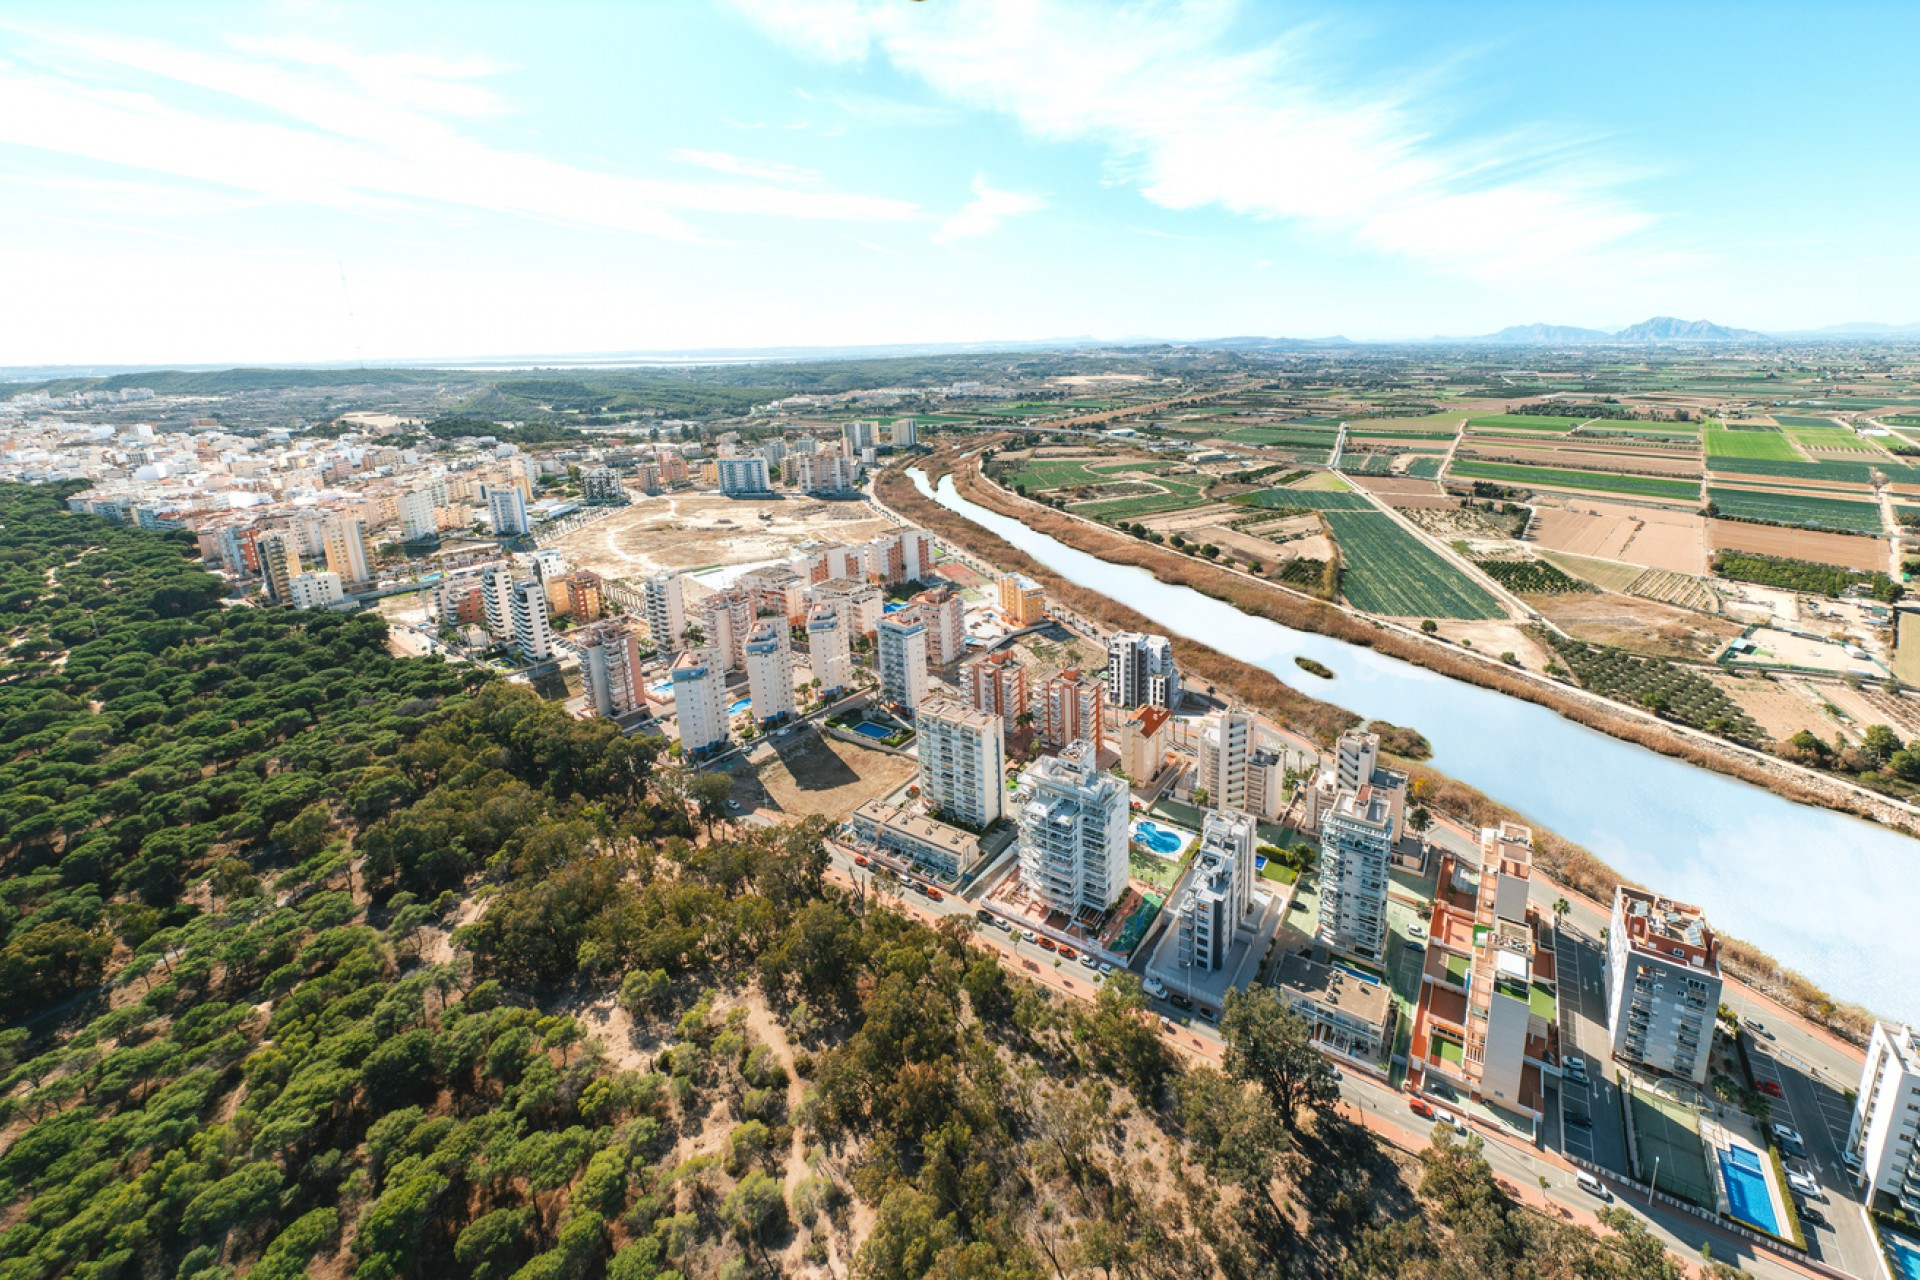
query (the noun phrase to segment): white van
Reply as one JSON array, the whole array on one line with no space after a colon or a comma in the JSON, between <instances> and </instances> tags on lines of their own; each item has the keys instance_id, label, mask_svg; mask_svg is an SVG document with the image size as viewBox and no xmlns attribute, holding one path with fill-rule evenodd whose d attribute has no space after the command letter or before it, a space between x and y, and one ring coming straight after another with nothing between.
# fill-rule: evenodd
<instances>
[{"instance_id":1,"label":"white van","mask_svg":"<svg viewBox=\"0 0 1920 1280\"><path fill-rule=\"evenodd\" d=\"M1576 1182L1580 1189L1604 1201L1611 1199L1609 1191L1601 1181L1591 1173L1580 1169L1576 1174Z\"/></svg>"}]
</instances>

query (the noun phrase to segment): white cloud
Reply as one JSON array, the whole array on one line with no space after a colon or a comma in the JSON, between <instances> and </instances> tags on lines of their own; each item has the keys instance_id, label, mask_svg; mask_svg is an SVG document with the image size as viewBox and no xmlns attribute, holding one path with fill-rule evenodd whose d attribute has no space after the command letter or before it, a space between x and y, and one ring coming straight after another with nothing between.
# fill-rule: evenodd
<instances>
[{"instance_id":1,"label":"white cloud","mask_svg":"<svg viewBox=\"0 0 1920 1280\"><path fill-rule=\"evenodd\" d=\"M0 143L205 183L275 201L374 215L441 205L684 241L712 236L691 214L730 214L857 222L906 221L920 214L910 200L836 190L800 178L804 171L694 152L728 180L687 181L581 167L527 151L493 145L467 127L473 120L503 112L507 105L479 81L500 69L490 62L409 55L366 55L332 42L236 39L237 54L200 51L155 41L59 32L32 32L0 85Z\"/></svg>"},{"instance_id":2,"label":"white cloud","mask_svg":"<svg viewBox=\"0 0 1920 1280\"><path fill-rule=\"evenodd\" d=\"M976 177L972 184L974 199L945 221L935 234L934 239L941 244L987 235L998 229L1007 219L1035 212L1045 207L1045 198L1030 194L999 190L989 186L983 177Z\"/></svg>"},{"instance_id":3,"label":"white cloud","mask_svg":"<svg viewBox=\"0 0 1920 1280\"><path fill-rule=\"evenodd\" d=\"M965 4L901 4L893 0L734 0L740 8L772 35L813 55L849 64L881 57L958 105L1002 113L1044 142L1094 142L1107 148L1112 175L1168 209L1219 208L1250 217L1291 219L1333 232L1367 249L1425 262L1491 281L1629 257L1655 219L1615 193L1624 175L1568 149L1511 134L1460 143L1440 141L1425 121L1438 107L1431 97L1351 87L1327 66L1308 34L1296 33L1249 47L1236 26L1242 15L1239 0L974 0Z\"/></svg>"},{"instance_id":4,"label":"white cloud","mask_svg":"<svg viewBox=\"0 0 1920 1280\"><path fill-rule=\"evenodd\" d=\"M680 148L670 152L672 158L699 167L726 174L794 185L817 184L823 176L816 170L780 162L754 159L720 151L709 151Z\"/></svg>"}]
</instances>

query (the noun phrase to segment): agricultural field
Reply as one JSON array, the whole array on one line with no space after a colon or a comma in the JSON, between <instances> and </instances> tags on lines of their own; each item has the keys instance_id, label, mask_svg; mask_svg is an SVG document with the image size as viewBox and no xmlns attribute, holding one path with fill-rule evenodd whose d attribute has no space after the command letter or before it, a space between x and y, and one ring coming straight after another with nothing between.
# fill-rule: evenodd
<instances>
[{"instance_id":1,"label":"agricultural field","mask_svg":"<svg viewBox=\"0 0 1920 1280\"><path fill-rule=\"evenodd\" d=\"M1593 590L1589 584L1567 574L1552 564L1541 560L1479 559L1473 563L1495 581L1517 594L1560 594Z\"/></svg>"},{"instance_id":2,"label":"agricultural field","mask_svg":"<svg viewBox=\"0 0 1920 1280\"><path fill-rule=\"evenodd\" d=\"M1566 552L1542 552L1542 558L1567 573L1607 591L1625 593L1647 571L1641 566Z\"/></svg>"},{"instance_id":3,"label":"agricultural field","mask_svg":"<svg viewBox=\"0 0 1920 1280\"><path fill-rule=\"evenodd\" d=\"M1715 561L1715 572L1728 579L1787 589L1804 594L1838 597L1852 587L1863 586L1878 593L1886 591L1891 584L1885 573L1871 571L1861 572L1802 560L1728 550L1720 552Z\"/></svg>"},{"instance_id":4,"label":"agricultural field","mask_svg":"<svg viewBox=\"0 0 1920 1280\"><path fill-rule=\"evenodd\" d=\"M1706 452L1710 461L1730 457L1795 462L1804 460L1785 434L1776 430L1751 426L1728 427L1713 421L1706 428Z\"/></svg>"},{"instance_id":5,"label":"agricultural field","mask_svg":"<svg viewBox=\"0 0 1920 1280\"><path fill-rule=\"evenodd\" d=\"M1453 411L1419 417L1354 420L1349 423L1349 435L1372 436L1430 435L1445 436L1455 435L1467 414L1457 411Z\"/></svg>"},{"instance_id":6,"label":"agricultural field","mask_svg":"<svg viewBox=\"0 0 1920 1280\"><path fill-rule=\"evenodd\" d=\"M1246 427L1218 434L1221 438L1238 443L1272 447L1291 448L1307 450L1320 449L1331 450L1337 434L1335 430L1313 431L1294 429L1289 423L1273 426Z\"/></svg>"},{"instance_id":7,"label":"agricultural field","mask_svg":"<svg viewBox=\"0 0 1920 1280\"><path fill-rule=\"evenodd\" d=\"M1492 595L1401 527L1392 517L1376 511L1332 510L1326 513L1344 564L1340 588L1350 603L1361 610L1386 616L1488 620L1506 616Z\"/></svg>"},{"instance_id":8,"label":"agricultural field","mask_svg":"<svg viewBox=\"0 0 1920 1280\"><path fill-rule=\"evenodd\" d=\"M1497 414L1468 418L1469 431L1480 432L1520 431L1566 434L1582 423L1581 418L1515 414Z\"/></svg>"},{"instance_id":9,"label":"agricultural field","mask_svg":"<svg viewBox=\"0 0 1920 1280\"><path fill-rule=\"evenodd\" d=\"M1759 725L1711 681L1664 660L1633 655L1623 650L1553 636L1552 641L1560 659L1583 686L1610 699L1649 710L1693 727L1755 745L1766 742L1766 735Z\"/></svg>"},{"instance_id":10,"label":"agricultural field","mask_svg":"<svg viewBox=\"0 0 1920 1280\"><path fill-rule=\"evenodd\" d=\"M1421 456L1413 459L1405 469L1404 474L1411 477L1426 478L1437 478L1446 460L1442 456Z\"/></svg>"},{"instance_id":11,"label":"agricultural field","mask_svg":"<svg viewBox=\"0 0 1920 1280\"><path fill-rule=\"evenodd\" d=\"M1073 514L1100 520L1134 519L1141 516L1181 509L1203 503L1208 478L1199 476L1173 476L1159 475L1151 482L1164 490L1160 493L1114 499L1075 503L1068 508Z\"/></svg>"},{"instance_id":12,"label":"agricultural field","mask_svg":"<svg viewBox=\"0 0 1920 1280\"><path fill-rule=\"evenodd\" d=\"M1147 458L1112 460L1088 458L1032 458L1017 472L1007 477L1007 482L1030 492L1097 485L1113 481L1117 475L1133 472L1157 473L1171 468L1174 464L1165 460Z\"/></svg>"},{"instance_id":13,"label":"agricultural field","mask_svg":"<svg viewBox=\"0 0 1920 1280\"><path fill-rule=\"evenodd\" d=\"M1230 500L1240 505L1273 510L1367 511L1375 511L1374 504L1364 495L1348 490L1335 491L1281 488L1264 490L1253 493L1236 495Z\"/></svg>"},{"instance_id":14,"label":"agricultural field","mask_svg":"<svg viewBox=\"0 0 1920 1280\"><path fill-rule=\"evenodd\" d=\"M1625 588L1629 594L1701 612L1716 613L1720 611L1720 598L1703 579L1693 575L1658 569L1647 569Z\"/></svg>"},{"instance_id":15,"label":"agricultural field","mask_svg":"<svg viewBox=\"0 0 1920 1280\"><path fill-rule=\"evenodd\" d=\"M1759 490L1714 488L1709 490L1709 502L1718 515L1738 520L1749 520L1769 524L1804 527L1862 534L1880 533L1882 524L1879 506L1873 502Z\"/></svg>"},{"instance_id":16,"label":"agricultural field","mask_svg":"<svg viewBox=\"0 0 1920 1280\"><path fill-rule=\"evenodd\" d=\"M1691 482L1658 477L1582 471L1470 460L1456 460L1449 472L1450 476L1487 480L1514 485L1580 489L1686 501L1698 499L1698 486Z\"/></svg>"},{"instance_id":17,"label":"agricultural field","mask_svg":"<svg viewBox=\"0 0 1920 1280\"><path fill-rule=\"evenodd\" d=\"M1844 568L1867 571L1884 570L1888 563L1889 544L1884 537L1836 533L1803 528L1790 528L1727 520L1709 521L1709 538L1716 551L1728 550L1795 559Z\"/></svg>"},{"instance_id":18,"label":"agricultural field","mask_svg":"<svg viewBox=\"0 0 1920 1280\"><path fill-rule=\"evenodd\" d=\"M1894 478L1906 478L1913 473L1906 465L1890 460L1875 460L1871 467L1865 461L1793 461L1739 457L1712 457L1708 469L1717 474L1750 475L1868 485L1873 483L1872 470L1877 469Z\"/></svg>"}]
</instances>

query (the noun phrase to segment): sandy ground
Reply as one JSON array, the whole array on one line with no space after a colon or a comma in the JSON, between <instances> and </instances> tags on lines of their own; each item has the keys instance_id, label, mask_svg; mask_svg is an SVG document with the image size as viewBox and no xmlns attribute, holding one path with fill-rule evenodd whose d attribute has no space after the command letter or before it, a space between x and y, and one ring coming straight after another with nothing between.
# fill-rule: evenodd
<instances>
[{"instance_id":1,"label":"sandy ground","mask_svg":"<svg viewBox=\"0 0 1920 1280\"><path fill-rule=\"evenodd\" d=\"M1770 628L1758 628L1748 638L1768 656L1763 661L1842 674L1867 665L1848 656L1840 644Z\"/></svg>"},{"instance_id":2,"label":"sandy ground","mask_svg":"<svg viewBox=\"0 0 1920 1280\"><path fill-rule=\"evenodd\" d=\"M1364 474L1349 477L1356 485L1376 495L1392 500L1403 496L1434 497L1441 496L1438 484L1433 480L1391 475Z\"/></svg>"},{"instance_id":3,"label":"sandy ground","mask_svg":"<svg viewBox=\"0 0 1920 1280\"><path fill-rule=\"evenodd\" d=\"M1667 452L1624 453L1615 451L1561 447L1527 447L1524 443L1502 441L1498 443L1462 444L1459 456L1519 462L1529 465L1688 477L1699 476L1701 465L1697 457Z\"/></svg>"},{"instance_id":4,"label":"sandy ground","mask_svg":"<svg viewBox=\"0 0 1920 1280\"><path fill-rule=\"evenodd\" d=\"M1885 571L1888 565L1887 544L1884 539L1844 534L1761 525L1738 521L1714 520L1709 523L1709 537L1715 549L1726 548L1864 570Z\"/></svg>"},{"instance_id":5,"label":"sandy ground","mask_svg":"<svg viewBox=\"0 0 1920 1280\"><path fill-rule=\"evenodd\" d=\"M1590 643L1607 644L1644 654L1697 660L1710 657L1729 639L1740 634L1741 626L1727 620L1636 597L1609 593L1526 596L1527 601L1569 634Z\"/></svg>"},{"instance_id":6,"label":"sandy ground","mask_svg":"<svg viewBox=\"0 0 1920 1280\"><path fill-rule=\"evenodd\" d=\"M913 778L917 771L915 760L808 732L755 750L753 772L736 772L732 799L745 811L761 810L794 818L811 815L843 817L867 801L890 794Z\"/></svg>"},{"instance_id":7,"label":"sandy ground","mask_svg":"<svg viewBox=\"0 0 1920 1280\"><path fill-rule=\"evenodd\" d=\"M552 543L576 567L590 569L606 577L637 579L665 569L679 570L780 559L801 543L813 540L849 543L867 541L895 528L864 502L822 502L799 497L776 500L736 500L709 493L671 493L647 499Z\"/></svg>"},{"instance_id":8,"label":"sandy ground","mask_svg":"<svg viewBox=\"0 0 1920 1280\"><path fill-rule=\"evenodd\" d=\"M1540 506L1533 524L1533 540L1545 548L1698 575L1708 572L1708 557L1703 518L1694 513L1571 498L1559 507Z\"/></svg>"},{"instance_id":9,"label":"sandy ground","mask_svg":"<svg viewBox=\"0 0 1920 1280\"><path fill-rule=\"evenodd\" d=\"M1251 514L1251 509L1236 505L1223 503L1204 506L1158 516L1145 517L1140 522L1156 532L1184 532L1209 526L1221 521L1244 517Z\"/></svg>"},{"instance_id":10,"label":"sandy ground","mask_svg":"<svg viewBox=\"0 0 1920 1280\"><path fill-rule=\"evenodd\" d=\"M1920 735L1920 706L1913 699L1876 690L1853 690L1842 683L1821 686L1821 695L1842 709L1861 727L1883 724L1893 728L1903 739L1910 740Z\"/></svg>"},{"instance_id":11,"label":"sandy ground","mask_svg":"<svg viewBox=\"0 0 1920 1280\"><path fill-rule=\"evenodd\" d=\"M1513 652L1525 668L1536 671L1544 670L1551 655L1516 624L1502 621L1476 621L1442 620L1438 622L1440 636L1457 644L1464 640L1470 641L1473 651L1498 657L1505 652Z\"/></svg>"},{"instance_id":12,"label":"sandy ground","mask_svg":"<svg viewBox=\"0 0 1920 1280\"><path fill-rule=\"evenodd\" d=\"M1802 690L1790 684L1763 679L1753 675L1738 679L1728 673L1714 672L1705 677L1726 693L1775 740L1787 738L1804 728L1830 741L1837 726Z\"/></svg>"}]
</instances>

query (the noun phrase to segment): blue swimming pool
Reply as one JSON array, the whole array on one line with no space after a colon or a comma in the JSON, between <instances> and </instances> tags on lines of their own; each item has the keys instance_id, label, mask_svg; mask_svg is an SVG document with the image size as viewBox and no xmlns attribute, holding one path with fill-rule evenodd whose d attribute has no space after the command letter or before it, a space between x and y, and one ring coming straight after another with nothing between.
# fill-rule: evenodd
<instances>
[{"instance_id":1,"label":"blue swimming pool","mask_svg":"<svg viewBox=\"0 0 1920 1280\"><path fill-rule=\"evenodd\" d=\"M1343 962L1335 961L1333 966L1369 985L1378 985L1380 977Z\"/></svg>"},{"instance_id":2,"label":"blue swimming pool","mask_svg":"<svg viewBox=\"0 0 1920 1280\"><path fill-rule=\"evenodd\" d=\"M1920 1242L1881 1226L1880 1231L1897 1277L1901 1280L1920 1280Z\"/></svg>"},{"instance_id":3,"label":"blue swimming pool","mask_svg":"<svg viewBox=\"0 0 1920 1280\"><path fill-rule=\"evenodd\" d=\"M883 613L890 614L897 612L908 607L906 602L900 601L888 601L883 606Z\"/></svg>"},{"instance_id":4,"label":"blue swimming pool","mask_svg":"<svg viewBox=\"0 0 1920 1280\"><path fill-rule=\"evenodd\" d=\"M1781 1228L1776 1218L1766 1176L1758 1153L1748 1148L1734 1146L1720 1150L1719 1160L1724 1177L1729 1200L1729 1212L1732 1217L1776 1236L1781 1234Z\"/></svg>"},{"instance_id":5,"label":"blue swimming pool","mask_svg":"<svg viewBox=\"0 0 1920 1280\"><path fill-rule=\"evenodd\" d=\"M750 698L742 698L734 701L728 708L728 714L731 716L748 710L751 704Z\"/></svg>"},{"instance_id":6,"label":"blue swimming pool","mask_svg":"<svg viewBox=\"0 0 1920 1280\"><path fill-rule=\"evenodd\" d=\"M1177 831L1160 825L1150 820L1143 819L1134 825L1133 838L1157 856L1167 857L1178 853L1186 841L1184 836Z\"/></svg>"},{"instance_id":7,"label":"blue swimming pool","mask_svg":"<svg viewBox=\"0 0 1920 1280\"><path fill-rule=\"evenodd\" d=\"M885 727L869 721L865 721L853 726L852 732L877 740L884 740L892 735L893 731Z\"/></svg>"}]
</instances>

